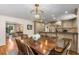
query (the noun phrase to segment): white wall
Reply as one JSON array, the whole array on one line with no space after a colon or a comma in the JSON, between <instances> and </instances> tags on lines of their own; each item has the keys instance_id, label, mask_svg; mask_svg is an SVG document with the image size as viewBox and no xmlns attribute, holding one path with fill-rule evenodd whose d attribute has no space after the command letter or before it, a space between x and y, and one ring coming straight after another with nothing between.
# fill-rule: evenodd
<instances>
[{"instance_id":1,"label":"white wall","mask_svg":"<svg viewBox=\"0 0 79 59\"><path fill-rule=\"evenodd\" d=\"M32 36L34 32L34 27L33 29L34 26L32 21L23 19L16 18L4 16L0 15L0 45L5 45L5 39L6 41L5 37L6 33L6 28L5 30L6 26L6 21L10 22L19 23L17 24L22 24L24 26L23 29L24 27L23 32L25 34L29 34L27 35ZM27 30L27 24L31 24L32 26L32 30Z\"/></svg>"}]
</instances>

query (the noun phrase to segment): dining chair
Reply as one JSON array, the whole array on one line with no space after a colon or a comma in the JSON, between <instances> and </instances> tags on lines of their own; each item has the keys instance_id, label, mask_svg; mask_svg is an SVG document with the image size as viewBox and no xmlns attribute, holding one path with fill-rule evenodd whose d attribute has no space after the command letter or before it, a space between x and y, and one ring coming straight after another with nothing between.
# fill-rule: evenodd
<instances>
[{"instance_id":1,"label":"dining chair","mask_svg":"<svg viewBox=\"0 0 79 59\"><path fill-rule=\"evenodd\" d=\"M69 54L69 50L71 46L71 40L67 40L69 41L64 48L57 47L57 48L50 50L48 55L68 55Z\"/></svg>"},{"instance_id":2,"label":"dining chair","mask_svg":"<svg viewBox=\"0 0 79 59\"><path fill-rule=\"evenodd\" d=\"M26 43L30 46L30 45L35 44L35 40L34 40L31 38L26 38L28 39L23 39L25 42Z\"/></svg>"},{"instance_id":3,"label":"dining chair","mask_svg":"<svg viewBox=\"0 0 79 59\"><path fill-rule=\"evenodd\" d=\"M70 50L72 40L68 40L68 42L64 48L57 48L59 49L56 48L54 53L57 55L68 55L69 53L69 48Z\"/></svg>"},{"instance_id":4,"label":"dining chair","mask_svg":"<svg viewBox=\"0 0 79 59\"><path fill-rule=\"evenodd\" d=\"M24 34L23 33L22 38L27 39L28 37L28 35L27 34Z\"/></svg>"},{"instance_id":5,"label":"dining chair","mask_svg":"<svg viewBox=\"0 0 79 59\"><path fill-rule=\"evenodd\" d=\"M27 44L22 43L26 46L27 46L28 51L28 55L35 55L34 50L26 43Z\"/></svg>"},{"instance_id":6,"label":"dining chair","mask_svg":"<svg viewBox=\"0 0 79 59\"><path fill-rule=\"evenodd\" d=\"M20 41L21 40L15 39L17 44L18 50L18 54L21 55L28 54L27 51L26 49L25 51L25 49L22 45Z\"/></svg>"},{"instance_id":7,"label":"dining chair","mask_svg":"<svg viewBox=\"0 0 79 59\"><path fill-rule=\"evenodd\" d=\"M29 45L24 43L19 40L16 39L16 42L18 46L18 53L22 55L34 55L33 51L32 50L29 46Z\"/></svg>"}]
</instances>

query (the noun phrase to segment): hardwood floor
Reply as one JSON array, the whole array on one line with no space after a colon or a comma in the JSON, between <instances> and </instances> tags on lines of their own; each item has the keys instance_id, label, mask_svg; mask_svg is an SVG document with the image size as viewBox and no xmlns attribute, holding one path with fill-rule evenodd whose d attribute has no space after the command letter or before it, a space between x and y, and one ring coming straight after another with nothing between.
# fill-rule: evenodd
<instances>
[{"instance_id":1,"label":"hardwood floor","mask_svg":"<svg viewBox=\"0 0 79 59\"><path fill-rule=\"evenodd\" d=\"M1 46L0 47L0 55L6 55L6 50L7 46L5 45Z\"/></svg>"}]
</instances>

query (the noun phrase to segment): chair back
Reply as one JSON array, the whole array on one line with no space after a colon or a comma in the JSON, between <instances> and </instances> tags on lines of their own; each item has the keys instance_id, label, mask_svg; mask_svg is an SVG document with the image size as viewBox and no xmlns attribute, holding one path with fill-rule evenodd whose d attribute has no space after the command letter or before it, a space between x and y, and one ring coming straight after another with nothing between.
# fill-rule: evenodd
<instances>
[{"instance_id":1,"label":"chair back","mask_svg":"<svg viewBox=\"0 0 79 59\"><path fill-rule=\"evenodd\" d=\"M27 34L23 34L22 37L22 38L27 39L28 39L28 35Z\"/></svg>"},{"instance_id":2,"label":"chair back","mask_svg":"<svg viewBox=\"0 0 79 59\"><path fill-rule=\"evenodd\" d=\"M20 54L24 54L22 55L27 54L28 54L24 47L25 46L21 44L20 40L15 39L17 40L16 41L18 48L18 53Z\"/></svg>"},{"instance_id":3,"label":"chair back","mask_svg":"<svg viewBox=\"0 0 79 59\"><path fill-rule=\"evenodd\" d=\"M62 52L62 55L67 55L69 52L69 50L71 46L71 41L70 39L67 45L66 45Z\"/></svg>"},{"instance_id":4,"label":"chair back","mask_svg":"<svg viewBox=\"0 0 79 59\"><path fill-rule=\"evenodd\" d=\"M21 54L26 55L33 55L33 53L31 49L28 45L23 43L19 40L16 39L16 41L18 48L19 52L21 52Z\"/></svg>"},{"instance_id":5,"label":"chair back","mask_svg":"<svg viewBox=\"0 0 79 59\"><path fill-rule=\"evenodd\" d=\"M28 44L23 44L27 46L28 50L28 55L34 55L34 53L32 49Z\"/></svg>"}]
</instances>

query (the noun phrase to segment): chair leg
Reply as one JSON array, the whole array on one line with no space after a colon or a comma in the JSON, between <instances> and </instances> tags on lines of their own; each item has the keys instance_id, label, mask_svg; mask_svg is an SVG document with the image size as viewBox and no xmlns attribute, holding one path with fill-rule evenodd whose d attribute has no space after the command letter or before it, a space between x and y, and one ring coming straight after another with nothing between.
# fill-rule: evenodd
<instances>
[{"instance_id":1,"label":"chair leg","mask_svg":"<svg viewBox=\"0 0 79 59\"><path fill-rule=\"evenodd\" d=\"M69 53L69 50L68 49L66 55L70 54Z\"/></svg>"}]
</instances>

